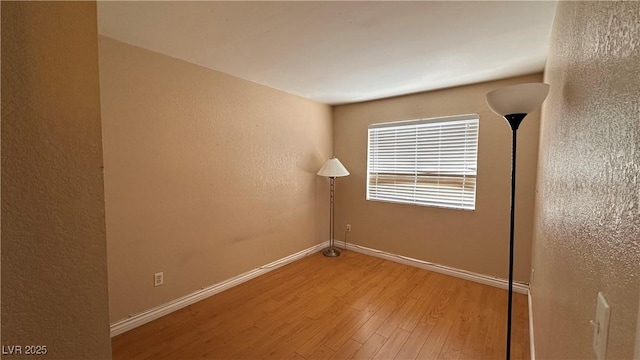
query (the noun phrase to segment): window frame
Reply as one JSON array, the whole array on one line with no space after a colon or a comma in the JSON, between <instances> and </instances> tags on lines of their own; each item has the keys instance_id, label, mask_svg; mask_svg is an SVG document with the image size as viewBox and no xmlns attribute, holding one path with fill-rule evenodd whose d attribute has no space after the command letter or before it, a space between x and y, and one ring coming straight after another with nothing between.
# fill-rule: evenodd
<instances>
[{"instance_id":1,"label":"window frame","mask_svg":"<svg viewBox=\"0 0 640 360\"><path fill-rule=\"evenodd\" d=\"M477 205L477 185L479 138L480 114L466 114L461 115L437 117L378 123L370 124L367 130L367 166L365 197L367 201L385 202L397 204L403 204L459 210L474 211ZM372 134L372 130L384 128L417 128L421 125L440 123L463 122L471 121L471 125L475 127L471 135L475 137L475 147L471 150L474 155L473 164L474 174L463 174L471 169L466 166L466 153L460 157L464 159L465 167L460 173L464 185L468 178L473 179L472 194L472 203L461 201L460 205L449 203L438 202L437 194L430 200L422 200L416 199L416 191L414 190L413 198L402 199L399 195L399 199L385 199L372 195L371 188L371 177L375 172L371 171L372 161L372 142L371 138ZM418 188L418 165L411 170L416 174L416 180L414 180L414 189ZM442 178L441 168L438 168L437 175L438 179ZM461 199L464 196L463 185L460 188ZM421 191L428 191L428 186L423 186ZM462 133L465 137L465 142L468 131ZM401 172L397 172L399 178L403 176ZM438 192L443 188L437 184ZM464 144L464 150L467 151L468 145ZM437 151L442 151L440 146ZM419 145L415 145L417 150ZM414 136L417 139L419 135Z\"/></svg>"}]
</instances>

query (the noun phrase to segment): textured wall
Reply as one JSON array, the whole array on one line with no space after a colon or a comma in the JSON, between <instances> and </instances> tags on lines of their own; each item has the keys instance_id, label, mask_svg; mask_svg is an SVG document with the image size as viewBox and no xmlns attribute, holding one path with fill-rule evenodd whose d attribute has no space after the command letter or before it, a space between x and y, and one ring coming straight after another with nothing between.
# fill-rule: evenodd
<instances>
[{"instance_id":1,"label":"textured wall","mask_svg":"<svg viewBox=\"0 0 640 360\"><path fill-rule=\"evenodd\" d=\"M597 292L602 291L612 307L607 359L630 359L632 355L638 302L640 254L640 219L638 175L640 171L640 80L640 2L560 2L556 16L545 78L552 87L543 112L533 248L533 265L535 276L532 287L536 350L539 359L586 359L595 357L592 347L592 328L588 321L594 317Z\"/></svg>"},{"instance_id":2,"label":"textured wall","mask_svg":"<svg viewBox=\"0 0 640 360\"><path fill-rule=\"evenodd\" d=\"M115 321L185 295L327 240L328 181L314 174L332 154L330 107L107 38L101 37L99 41L105 169L105 188L111 319ZM153 288L153 273L164 271L165 285Z\"/></svg>"},{"instance_id":3,"label":"textured wall","mask_svg":"<svg viewBox=\"0 0 640 360\"><path fill-rule=\"evenodd\" d=\"M2 269L2 345L47 345L49 359L110 359L107 281L107 262L105 231L96 11L94 2L10 2L2 1L2 143L1 147Z\"/></svg>"},{"instance_id":4,"label":"textured wall","mask_svg":"<svg viewBox=\"0 0 640 360\"><path fill-rule=\"evenodd\" d=\"M352 174L337 180L336 237L342 240L346 223L351 223L353 231L348 235L348 241L369 247L466 270L504 278L508 278L508 264L511 146L511 131L506 121L493 113L486 104L486 93L497 88L518 83L542 81L541 74L527 76L376 101L334 107L334 145L336 154ZM367 126L372 123L465 114L476 113L480 115L476 211L468 211L370 201L366 201ZM535 111L525 119L518 133L518 176L516 216L515 280L529 282L531 235L539 125L539 114Z\"/></svg>"}]
</instances>

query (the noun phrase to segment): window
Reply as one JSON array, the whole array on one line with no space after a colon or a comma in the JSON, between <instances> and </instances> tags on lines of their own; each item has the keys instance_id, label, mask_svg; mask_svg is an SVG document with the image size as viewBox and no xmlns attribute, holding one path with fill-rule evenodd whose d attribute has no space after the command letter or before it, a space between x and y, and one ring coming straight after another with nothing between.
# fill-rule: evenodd
<instances>
[{"instance_id":1,"label":"window","mask_svg":"<svg viewBox=\"0 0 640 360\"><path fill-rule=\"evenodd\" d=\"M479 118L477 114L469 115L374 124L370 125L368 131L368 173L366 199L371 200L471 210L475 209L475 197L477 166L477 151Z\"/></svg>"}]
</instances>

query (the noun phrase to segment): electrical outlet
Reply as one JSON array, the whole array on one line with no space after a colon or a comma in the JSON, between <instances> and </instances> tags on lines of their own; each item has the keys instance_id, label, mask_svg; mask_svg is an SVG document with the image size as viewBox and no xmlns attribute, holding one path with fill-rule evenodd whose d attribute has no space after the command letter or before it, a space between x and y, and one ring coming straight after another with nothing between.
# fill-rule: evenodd
<instances>
[{"instance_id":1,"label":"electrical outlet","mask_svg":"<svg viewBox=\"0 0 640 360\"><path fill-rule=\"evenodd\" d=\"M351 232L351 224L347 224L346 226L346 230L347 232Z\"/></svg>"},{"instance_id":2,"label":"electrical outlet","mask_svg":"<svg viewBox=\"0 0 640 360\"><path fill-rule=\"evenodd\" d=\"M159 272L159 273L154 274L154 287L160 286L163 285L164 280L163 279L163 272Z\"/></svg>"},{"instance_id":3,"label":"electrical outlet","mask_svg":"<svg viewBox=\"0 0 640 360\"><path fill-rule=\"evenodd\" d=\"M606 351L610 314L610 308L602 292L598 292L597 299L597 303L595 320L590 321L591 325L594 327L593 346L594 351L598 360L602 360L606 359Z\"/></svg>"}]
</instances>

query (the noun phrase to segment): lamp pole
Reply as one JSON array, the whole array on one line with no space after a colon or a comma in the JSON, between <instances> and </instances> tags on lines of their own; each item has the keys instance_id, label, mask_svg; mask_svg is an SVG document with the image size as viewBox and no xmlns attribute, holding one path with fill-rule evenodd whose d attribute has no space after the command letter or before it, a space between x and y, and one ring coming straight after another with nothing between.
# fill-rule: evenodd
<instances>
[{"instance_id":1,"label":"lamp pole","mask_svg":"<svg viewBox=\"0 0 640 360\"><path fill-rule=\"evenodd\" d=\"M334 218L335 218L334 212L335 194L335 181L336 177L330 177L330 241L329 248L325 249L323 252L324 255L330 257L335 257L340 255L339 251L335 249L334 244L334 230L335 222Z\"/></svg>"},{"instance_id":2,"label":"lamp pole","mask_svg":"<svg viewBox=\"0 0 640 360\"><path fill-rule=\"evenodd\" d=\"M508 309L507 330L506 359L510 360L511 340L512 316L513 292L513 275L514 241L515 215L515 201L516 179L516 161L517 139L517 131L520 124L527 114L521 113L504 115L512 130L512 152L511 175L510 213L510 232L509 255L509 268L508 291Z\"/></svg>"}]
</instances>

